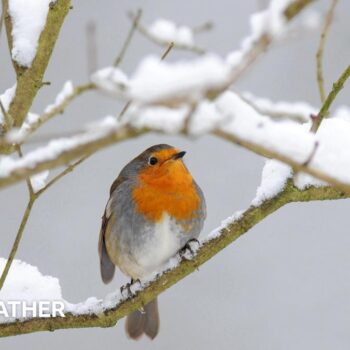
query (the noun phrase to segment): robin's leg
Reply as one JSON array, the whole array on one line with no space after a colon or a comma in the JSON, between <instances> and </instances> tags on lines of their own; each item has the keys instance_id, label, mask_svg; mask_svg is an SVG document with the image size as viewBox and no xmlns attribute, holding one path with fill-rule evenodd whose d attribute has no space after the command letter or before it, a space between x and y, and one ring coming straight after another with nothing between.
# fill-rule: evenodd
<instances>
[{"instance_id":1,"label":"robin's leg","mask_svg":"<svg viewBox=\"0 0 350 350\"><path fill-rule=\"evenodd\" d=\"M120 291L123 298L124 297L126 299L130 298L134 295L133 294L131 290L131 285L132 283L130 282L120 287Z\"/></svg>"},{"instance_id":2,"label":"robin's leg","mask_svg":"<svg viewBox=\"0 0 350 350\"><path fill-rule=\"evenodd\" d=\"M192 260L195 255L200 245L200 243L197 239L193 238L193 239L188 240L184 247L179 250L179 256L187 260Z\"/></svg>"},{"instance_id":3,"label":"robin's leg","mask_svg":"<svg viewBox=\"0 0 350 350\"><path fill-rule=\"evenodd\" d=\"M132 278L130 283L130 287L134 287L137 288L137 289L141 287L141 282L139 278L135 279Z\"/></svg>"},{"instance_id":4,"label":"robin's leg","mask_svg":"<svg viewBox=\"0 0 350 350\"><path fill-rule=\"evenodd\" d=\"M136 293L134 292L133 292L131 288L136 286L137 284L140 288L141 284L140 278L135 280L136 279L131 278L130 282L125 285L123 285L120 289L122 296L126 298L130 298Z\"/></svg>"}]
</instances>

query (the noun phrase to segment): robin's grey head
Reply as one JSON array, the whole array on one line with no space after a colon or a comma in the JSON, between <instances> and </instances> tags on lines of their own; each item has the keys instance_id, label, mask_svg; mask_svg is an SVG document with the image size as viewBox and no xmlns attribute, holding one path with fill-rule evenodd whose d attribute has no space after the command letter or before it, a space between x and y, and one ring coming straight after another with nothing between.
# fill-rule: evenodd
<instances>
[{"instance_id":1,"label":"robin's grey head","mask_svg":"<svg viewBox=\"0 0 350 350\"><path fill-rule=\"evenodd\" d=\"M174 161L182 159L186 152L178 150L178 149L170 145L166 144L159 144L150 147L144 151L130 162L126 165L122 171L121 175L127 177L133 177L143 171L146 171L155 175L161 171L159 170L164 170L166 164L169 165Z\"/></svg>"}]
</instances>

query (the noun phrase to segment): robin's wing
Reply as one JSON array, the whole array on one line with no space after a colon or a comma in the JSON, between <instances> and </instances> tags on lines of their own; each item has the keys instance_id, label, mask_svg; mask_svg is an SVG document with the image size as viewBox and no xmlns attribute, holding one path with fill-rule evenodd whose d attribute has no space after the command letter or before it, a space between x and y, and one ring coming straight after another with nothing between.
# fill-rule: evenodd
<instances>
[{"instance_id":1,"label":"robin's wing","mask_svg":"<svg viewBox=\"0 0 350 350\"><path fill-rule=\"evenodd\" d=\"M99 238L98 249L100 260L100 270L102 279L105 284L109 283L113 278L115 271L115 266L111 260L108 254L106 247L105 239L107 230L109 229L108 224L109 226L109 221L111 214L108 209L110 203L108 202L102 217L102 223ZM125 178L119 176L113 183L110 190L110 197L117 187L123 182Z\"/></svg>"}]
</instances>

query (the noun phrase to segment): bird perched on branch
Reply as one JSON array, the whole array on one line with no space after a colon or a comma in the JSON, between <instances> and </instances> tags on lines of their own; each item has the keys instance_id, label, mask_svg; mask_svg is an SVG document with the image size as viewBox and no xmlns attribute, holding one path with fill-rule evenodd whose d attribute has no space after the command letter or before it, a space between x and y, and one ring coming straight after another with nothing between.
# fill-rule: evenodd
<instances>
[{"instance_id":1,"label":"bird perched on branch","mask_svg":"<svg viewBox=\"0 0 350 350\"><path fill-rule=\"evenodd\" d=\"M108 283L112 280L116 266L133 281L146 279L161 268L167 261L186 245L188 241L196 239L200 234L206 215L205 199L201 190L183 162L184 152L164 143L150 147L125 166L111 186L109 199L103 216L99 240L100 270L103 282ZM132 339L137 339L144 333L152 339L159 333L159 319L157 298L144 306L142 311L138 310L127 316L126 325L126 332Z\"/></svg>"}]
</instances>

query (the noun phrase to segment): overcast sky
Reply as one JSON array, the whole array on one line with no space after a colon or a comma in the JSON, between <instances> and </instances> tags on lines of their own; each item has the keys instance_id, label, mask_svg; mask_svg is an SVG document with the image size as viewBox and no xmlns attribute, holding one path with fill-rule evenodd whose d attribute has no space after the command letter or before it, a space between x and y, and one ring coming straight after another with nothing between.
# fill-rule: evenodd
<instances>
[{"instance_id":1,"label":"overcast sky","mask_svg":"<svg viewBox=\"0 0 350 350\"><path fill-rule=\"evenodd\" d=\"M349 252L350 240L348 220L350 206L348 201L292 204L273 214L194 273L160 296L161 331L153 343L145 338L136 343L126 339L122 319L115 328L68 330L0 339L1 347L14 350L76 348L95 349L210 349L271 350L350 349L350 256ZM119 272L109 286L100 281L97 248L100 219L107 199L110 185L125 163L151 145L165 142L187 151L186 163L205 193L208 207L208 217L202 235L204 236L235 211L248 206L259 184L263 159L236 146L210 136L194 140L154 134L116 145L96 154L43 195L35 205L17 255L20 259L38 267L42 273L58 277L62 286L64 298L72 302L82 301L91 296L102 297L120 286L126 279ZM74 8L67 17L45 77L53 84L41 90L33 106L33 111L39 112L52 101L66 80L70 79L76 84L87 82L86 25L91 19L97 23L98 65L102 67L112 63L130 26L126 13L141 6L144 12L143 22L147 24L160 17L171 19L178 23L196 26L210 20L216 25L213 30L198 37L198 45L223 55L239 46L240 40L249 32L249 15L267 2L262 0L230 1L191 0L185 1L155 0L135 1L108 0L102 1L74 1ZM315 55L320 33L314 30L271 48L233 89L246 91L275 100L305 100L317 106L319 99L315 76ZM64 114L48 124L40 133L46 134L78 129L84 123L120 111L121 103L96 93L90 93L71 104ZM325 76L328 88L350 62L350 33L349 28L350 2L340 0L325 52ZM1 233L0 256L8 256L27 198L25 185L17 185L0 192ZM137 34L121 66L127 72L132 72L143 56L151 53L160 54L162 50ZM2 32L0 47L1 92L14 83L14 75L9 60L5 37ZM346 86L334 105L349 104L350 86ZM329 1L322 0L313 8L325 13ZM172 52L168 59L189 58L191 54Z\"/></svg>"}]
</instances>

